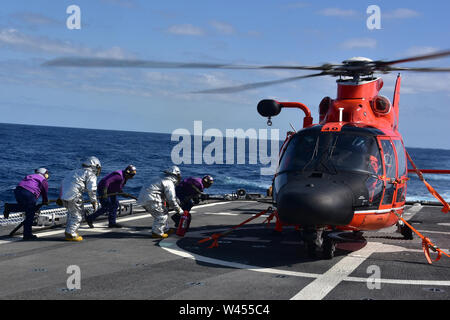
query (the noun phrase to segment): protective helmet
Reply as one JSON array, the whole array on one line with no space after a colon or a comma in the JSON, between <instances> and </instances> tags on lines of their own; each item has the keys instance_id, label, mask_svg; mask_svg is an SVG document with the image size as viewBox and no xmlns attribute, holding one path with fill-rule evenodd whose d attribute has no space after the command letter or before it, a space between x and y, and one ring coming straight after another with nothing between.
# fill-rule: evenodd
<instances>
[{"instance_id":1,"label":"protective helmet","mask_svg":"<svg viewBox=\"0 0 450 320\"><path fill-rule=\"evenodd\" d=\"M179 182L181 179L181 172L178 166L173 166L168 169L164 170L163 172L167 175L173 176L177 178L177 182Z\"/></svg>"},{"instance_id":2,"label":"protective helmet","mask_svg":"<svg viewBox=\"0 0 450 320\"><path fill-rule=\"evenodd\" d=\"M97 176L99 176L101 171L101 164L98 158L94 156L90 156L92 157L88 157L82 164L83 167L92 168L95 172Z\"/></svg>"},{"instance_id":3,"label":"protective helmet","mask_svg":"<svg viewBox=\"0 0 450 320\"><path fill-rule=\"evenodd\" d=\"M203 186L206 188L208 188L212 185L214 181L213 177L209 175L205 175L202 179Z\"/></svg>"},{"instance_id":4,"label":"protective helmet","mask_svg":"<svg viewBox=\"0 0 450 320\"><path fill-rule=\"evenodd\" d=\"M136 174L136 167L133 165L129 165L124 171L125 175L131 178Z\"/></svg>"},{"instance_id":5,"label":"protective helmet","mask_svg":"<svg viewBox=\"0 0 450 320\"><path fill-rule=\"evenodd\" d=\"M49 177L49 173L47 169L45 168L39 168L35 170L36 175L37 174L40 174L46 178L48 181Z\"/></svg>"}]
</instances>

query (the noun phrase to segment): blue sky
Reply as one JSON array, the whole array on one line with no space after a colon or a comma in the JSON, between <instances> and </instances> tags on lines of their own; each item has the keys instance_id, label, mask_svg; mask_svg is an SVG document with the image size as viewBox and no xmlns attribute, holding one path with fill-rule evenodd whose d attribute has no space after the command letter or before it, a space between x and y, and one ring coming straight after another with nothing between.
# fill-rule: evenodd
<instances>
[{"instance_id":1,"label":"blue sky","mask_svg":"<svg viewBox=\"0 0 450 320\"><path fill-rule=\"evenodd\" d=\"M326 62L340 62L353 56L364 56L374 59L393 59L450 48L450 5L448 1L239 1L165 1L109 0L33 1L2 1L0 15L0 122L171 133L176 128L186 128L193 132L193 120L203 120L203 129L266 128L266 121L257 114L256 105L261 99L272 98L282 101L299 101L309 106L316 121L319 101L325 96L336 97L335 79L328 77L310 79L232 94L201 95L188 93L193 91L296 76L308 72L240 70L155 70L48 68L40 66L44 61L61 56L78 56L143 59L172 61L234 63L243 64L286 64L319 65ZM407 146L450 149L448 130L450 115L450 74L403 73L400 107L400 128ZM296 110L287 110L273 120L273 128L280 128L282 136L292 126L300 128L303 114ZM66 26L66 8L73 3L81 7L81 30L69 30ZM374 4L381 8L381 30L370 30L366 27L367 7ZM450 58L407 64L401 66L437 66L450 67ZM381 93L391 98L396 74L383 75L385 85Z\"/></svg>"}]
</instances>

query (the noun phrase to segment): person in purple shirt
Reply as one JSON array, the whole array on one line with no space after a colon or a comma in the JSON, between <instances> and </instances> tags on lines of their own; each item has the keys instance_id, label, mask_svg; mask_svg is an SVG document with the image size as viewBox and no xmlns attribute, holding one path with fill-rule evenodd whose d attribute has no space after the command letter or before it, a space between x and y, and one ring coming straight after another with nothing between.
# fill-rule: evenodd
<instances>
[{"instance_id":1,"label":"person in purple shirt","mask_svg":"<svg viewBox=\"0 0 450 320\"><path fill-rule=\"evenodd\" d=\"M49 173L47 169L43 168L35 169L35 174L28 175L21 181L15 189L14 192L17 204L5 204L4 213L5 218L8 218L10 212L18 212L25 211L25 218L23 226L24 229L23 234L23 240L36 240L37 236L32 234L32 225L36 211L43 205L48 205L48 185ZM42 196L42 205L35 205L40 196Z\"/></svg>"},{"instance_id":2,"label":"person in purple shirt","mask_svg":"<svg viewBox=\"0 0 450 320\"><path fill-rule=\"evenodd\" d=\"M123 188L128 180L133 178L136 173L136 166L130 165L124 170L118 170L111 173L106 176L99 182L97 190L101 205L100 209L90 215L86 215L85 219L90 228L94 228L93 222L101 215L108 213L109 228L121 228L122 226L116 222L117 212L119 204L116 193L122 193Z\"/></svg>"},{"instance_id":3,"label":"person in purple shirt","mask_svg":"<svg viewBox=\"0 0 450 320\"><path fill-rule=\"evenodd\" d=\"M176 186L176 193L177 197L180 201L181 208L185 211L190 211L194 204L198 204L200 200L204 200L208 199L208 195L203 192L205 188L210 188L214 181L213 177L209 175L206 175L202 178L189 177L183 180ZM175 223L175 227L178 227L178 225L181 215L177 213L171 216L172 219Z\"/></svg>"}]
</instances>

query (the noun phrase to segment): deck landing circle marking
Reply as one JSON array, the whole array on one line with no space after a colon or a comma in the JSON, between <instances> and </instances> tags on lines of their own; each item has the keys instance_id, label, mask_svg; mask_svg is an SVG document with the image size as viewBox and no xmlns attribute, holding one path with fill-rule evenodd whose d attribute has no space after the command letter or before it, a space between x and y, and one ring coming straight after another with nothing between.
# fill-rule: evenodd
<instances>
[{"instance_id":1,"label":"deck landing circle marking","mask_svg":"<svg viewBox=\"0 0 450 320\"><path fill-rule=\"evenodd\" d=\"M181 257L212 264L218 265L251 271L267 273L272 274L292 276L307 278L312 278L316 279L324 275L322 274L293 271L271 268L266 268L258 266L245 264L208 257L193 253L179 247L177 243L181 238L168 238L160 241L159 246L163 249L171 253ZM409 285L447 286L450 287L450 280L416 280L394 279L389 279L381 278L380 283L386 284ZM392 253L408 251L409 252L422 252L422 250L414 249L408 249L403 247L376 242L378 249L380 249L375 252ZM204 230L188 233L186 238L193 235L197 238L196 234L204 236L205 232L212 233L219 231L225 231L224 227L219 229ZM347 276L342 279L342 281L367 283L368 278ZM358 254L358 250L347 255L348 257L363 258ZM263 226L259 227L242 228L243 229L251 229L266 228ZM232 239L238 241L240 239Z\"/></svg>"}]
</instances>

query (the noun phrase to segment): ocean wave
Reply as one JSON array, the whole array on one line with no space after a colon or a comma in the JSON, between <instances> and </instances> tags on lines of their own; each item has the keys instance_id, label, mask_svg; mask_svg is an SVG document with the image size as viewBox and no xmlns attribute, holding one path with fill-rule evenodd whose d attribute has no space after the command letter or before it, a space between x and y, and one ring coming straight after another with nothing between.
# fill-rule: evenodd
<instances>
[{"instance_id":1,"label":"ocean wave","mask_svg":"<svg viewBox=\"0 0 450 320\"><path fill-rule=\"evenodd\" d=\"M228 177L224 177L221 181L223 184L228 185L239 186L243 188L247 187L251 187L259 189L263 189L265 190L271 186L271 182L269 181L253 181L245 179L226 176Z\"/></svg>"}]
</instances>

